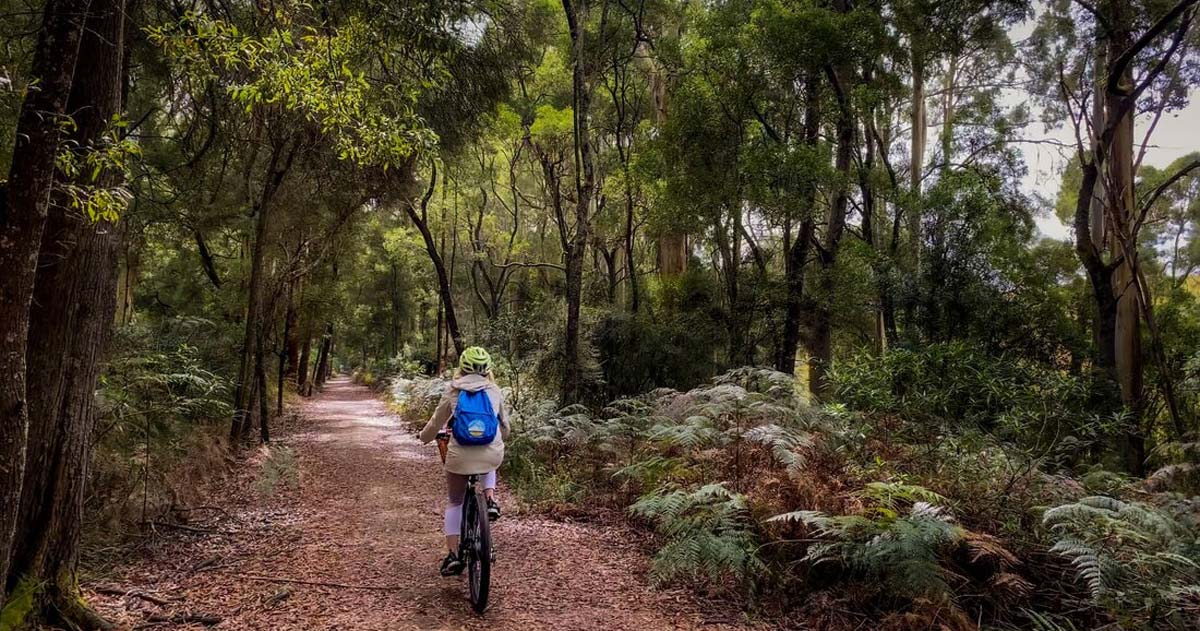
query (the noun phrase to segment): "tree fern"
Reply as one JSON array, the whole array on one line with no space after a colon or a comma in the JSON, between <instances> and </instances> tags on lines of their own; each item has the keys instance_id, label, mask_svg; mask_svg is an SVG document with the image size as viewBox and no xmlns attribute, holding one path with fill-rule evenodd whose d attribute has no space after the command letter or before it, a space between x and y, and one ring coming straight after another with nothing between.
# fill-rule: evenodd
<instances>
[{"instance_id":1,"label":"tree fern","mask_svg":"<svg viewBox=\"0 0 1200 631\"><path fill-rule=\"evenodd\" d=\"M1094 496L1046 510L1042 523L1049 528L1056 538L1052 551L1068 559L1096 604L1131 626L1173 625L1186 604L1194 607L1199 604L1197 585L1200 581L1200 539L1195 528L1156 506L1101 496Z\"/></svg>"},{"instance_id":2,"label":"tree fern","mask_svg":"<svg viewBox=\"0 0 1200 631\"><path fill-rule=\"evenodd\" d=\"M660 490L642 497L628 509L632 514L652 522L666 541L652 561L651 579L659 584L679 577L704 578L716 582L726 575L744 582L763 566L756 555L757 539L751 528L744 496L729 492L723 484L710 484L691 490Z\"/></svg>"},{"instance_id":3,"label":"tree fern","mask_svg":"<svg viewBox=\"0 0 1200 631\"><path fill-rule=\"evenodd\" d=\"M875 503L865 515L832 516L816 511L798 511L775 516L769 521L805 523L823 541L809 546L804 560L815 565L834 563L844 566L868 581L877 581L889 594L911 598L949 599L948 572L941 562L945 554L963 540L963 532L944 508L916 498L936 499L941 497L921 487L880 483L869 486L859 494ZM903 500L910 502L906 514L897 511Z\"/></svg>"},{"instance_id":4,"label":"tree fern","mask_svg":"<svg viewBox=\"0 0 1200 631\"><path fill-rule=\"evenodd\" d=\"M759 443L769 448L776 461L787 469L790 474L797 474L806 462L806 458L802 450L813 447L815 441L813 435L806 432L785 428L775 424L769 424L750 428L742 436L749 441Z\"/></svg>"}]
</instances>

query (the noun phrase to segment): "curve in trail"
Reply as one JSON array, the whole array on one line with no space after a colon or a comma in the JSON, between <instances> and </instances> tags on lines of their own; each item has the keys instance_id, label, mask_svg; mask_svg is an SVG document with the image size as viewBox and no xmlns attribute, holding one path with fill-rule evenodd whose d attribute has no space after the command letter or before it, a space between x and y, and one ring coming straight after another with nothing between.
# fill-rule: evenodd
<instances>
[{"instance_id":1,"label":"curve in trail","mask_svg":"<svg viewBox=\"0 0 1200 631\"><path fill-rule=\"evenodd\" d=\"M694 600L682 593L652 591L645 582L646 558L615 528L554 522L530 516L505 517L493 528L498 557L493 580L493 603L481 618L470 611L463 579L436 575L444 544L440 532L444 484L435 449L420 444L370 391L343 378L331 381L320 396L305 402L299 424L278 441L294 449L294 462L273 466L281 477L298 476L295 488L267 495L251 490L264 474L244 475L229 485L225 521L209 532L185 531L98 583L164 598L165 606L136 597L91 592L101 612L131 627L159 618L199 614L221 616L220 628L239 629L621 629L708 628L725 624L705 623Z\"/></svg>"}]
</instances>

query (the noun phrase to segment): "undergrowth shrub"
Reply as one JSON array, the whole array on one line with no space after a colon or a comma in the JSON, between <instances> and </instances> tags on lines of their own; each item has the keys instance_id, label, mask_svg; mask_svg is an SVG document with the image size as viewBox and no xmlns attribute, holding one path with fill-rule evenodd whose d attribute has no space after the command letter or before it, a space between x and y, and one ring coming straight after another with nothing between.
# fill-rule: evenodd
<instances>
[{"instance_id":1,"label":"undergrowth shrub","mask_svg":"<svg viewBox=\"0 0 1200 631\"><path fill-rule=\"evenodd\" d=\"M449 380L442 377L431 377L417 376L412 378L399 377L391 381L387 393L392 406L400 415L403 423L414 429L422 428L432 415L442 397L449 387Z\"/></svg>"},{"instance_id":2,"label":"undergrowth shrub","mask_svg":"<svg viewBox=\"0 0 1200 631\"><path fill-rule=\"evenodd\" d=\"M1074 378L1030 371L1015 363L995 369L967 348L945 345L926 357L861 360L836 374L845 402L811 406L792 376L748 367L730 371L686 392L660 389L617 400L600 409L580 405L559 410L552 402L528 400L516 412L503 475L524 501L557 511L613 516L623 513L654 531L659 546L651 568L654 582L691 580L734 594L755 594L757 603L821 604L824 609L858 612L869 629L1016 629L1173 628L1175 618L1195 622L1200 579L1196 574L1196 525L1181 516L1198 514L1192 504L1099 468L1077 472L1071 464L1117 426L1077 414L1088 389ZM1099 509L1060 508L1097 502L1080 498L1096 493L1136 493L1155 499L1113 509L1109 524L1058 519ZM1077 558L1111 558L1113 572L1100 593L1075 580ZM1159 446L1158 460L1190 463L1190 445ZM1128 506L1172 518L1171 524L1142 516ZM1177 478L1194 471L1180 465Z\"/></svg>"},{"instance_id":3,"label":"undergrowth shrub","mask_svg":"<svg viewBox=\"0 0 1200 631\"><path fill-rule=\"evenodd\" d=\"M98 387L98 415L92 473L90 477L86 511L92 527L113 528L125 522L148 519L190 499L201 481L223 468L226 451L223 446L231 415L230 384L226 378L208 369L200 350L186 341L138 327L126 327L114 342L116 352L102 373Z\"/></svg>"},{"instance_id":4,"label":"undergrowth shrub","mask_svg":"<svg viewBox=\"0 0 1200 631\"><path fill-rule=\"evenodd\" d=\"M1092 385L1084 379L1034 362L992 355L960 342L934 344L918 350L896 348L881 357L863 353L837 362L830 378L839 400L858 412L901 417L910 431L933 435L946 431L981 430L1011 443L1036 450L1052 450L1052 455L1069 464L1115 431L1113 419L1098 418L1091 410Z\"/></svg>"},{"instance_id":5,"label":"undergrowth shrub","mask_svg":"<svg viewBox=\"0 0 1200 631\"><path fill-rule=\"evenodd\" d=\"M1200 503L1195 500L1176 500L1169 510L1145 503L1100 496L1091 496L1046 510L1043 521L1057 539L1051 550L1069 559L1095 604L1109 612L1125 628L1150 629L1194 629L1200 617L1200 531L1195 520Z\"/></svg>"},{"instance_id":6,"label":"undergrowth shrub","mask_svg":"<svg viewBox=\"0 0 1200 631\"><path fill-rule=\"evenodd\" d=\"M682 576L706 579L716 584L728 577L743 585L752 585L750 578L765 567L757 557L758 539L754 532L745 496L731 492L721 483L704 485L694 490L676 489L660 489L641 498L629 508L630 513L652 523L665 541L654 557L650 577L656 583L661 584Z\"/></svg>"},{"instance_id":7,"label":"undergrowth shrub","mask_svg":"<svg viewBox=\"0 0 1200 631\"><path fill-rule=\"evenodd\" d=\"M944 561L952 549L963 541L963 529L956 524L945 504L945 498L922 487L895 483L871 483L858 494L868 505L862 514L829 516L819 511L802 510L778 515L768 521L800 522L808 526L813 534L823 540L809 546L804 559L814 565L829 563L839 564L862 579L876 583L888 595L909 598L923 597L947 602L952 594Z\"/></svg>"}]
</instances>

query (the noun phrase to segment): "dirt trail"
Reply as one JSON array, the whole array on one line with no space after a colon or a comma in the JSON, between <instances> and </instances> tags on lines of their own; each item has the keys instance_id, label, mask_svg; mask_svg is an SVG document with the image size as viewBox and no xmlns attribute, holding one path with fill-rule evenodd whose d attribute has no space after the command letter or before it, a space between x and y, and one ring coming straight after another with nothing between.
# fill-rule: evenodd
<instances>
[{"instance_id":1,"label":"dirt trail","mask_svg":"<svg viewBox=\"0 0 1200 631\"><path fill-rule=\"evenodd\" d=\"M86 586L139 591L165 602L158 604L144 598L92 592L90 597L103 613L128 628L175 616L175 622L160 622L157 628L183 623L182 616L202 614L221 617L220 629L598 629L729 628L724 624L705 619L697 602L683 593L652 591L645 583L646 558L616 529L554 522L530 516L506 516L494 528L498 557L493 584L493 604L481 618L470 612L462 578L445 579L435 573L444 548L440 530L444 480L433 447L421 445L368 390L343 378L331 381L322 395L303 404L303 417L274 444L294 449L294 463L275 456L270 467L254 467L229 483L219 506L189 522L189 528L158 541L143 555ZM264 492L265 470L280 474L276 491ZM282 580L343 584L357 588L314 585Z\"/></svg>"}]
</instances>

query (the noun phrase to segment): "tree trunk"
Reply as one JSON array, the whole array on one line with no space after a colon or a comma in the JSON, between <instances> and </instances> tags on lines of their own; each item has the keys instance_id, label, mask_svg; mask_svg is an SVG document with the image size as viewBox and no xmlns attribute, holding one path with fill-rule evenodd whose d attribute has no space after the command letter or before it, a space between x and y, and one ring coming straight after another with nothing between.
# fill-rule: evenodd
<instances>
[{"instance_id":1,"label":"tree trunk","mask_svg":"<svg viewBox=\"0 0 1200 631\"><path fill-rule=\"evenodd\" d=\"M687 235L679 233L667 233L658 238L658 263L660 275L666 277L672 277L680 275L686 271L688 258Z\"/></svg>"},{"instance_id":2,"label":"tree trunk","mask_svg":"<svg viewBox=\"0 0 1200 631\"><path fill-rule=\"evenodd\" d=\"M433 163L428 187L418 206L410 202L404 204L405 211L422 236L429 257L434 267L438 283L438 288L444 311L445 323L457 354L461 354L465 348L465 343L460 330L456 312L454 307L452 286L447 268L428 225L428 203L434 191L437 178L437 167Z\"/></svg>"},{"instance_id":3,"label":"tree trunk","mask_svg":"<svg viewBox=\"0 0 1200 631\"><path fill-rule=\"evenodd\" d=\"M284 343L283 356L286 360L281 363L279 379L281 383L285 379L293 379L297 375L300 355L300 343L299 314L294 295L295 286L299 283L303 296L303 277L291 282L288 291L288 299L284 325Z\"/></svg>"},{"instance_id":4,"label":"tree trunk","mask_svg":"<svg viewBox=\"0 0 1200 631\"><path fill-rule=\"evenodd\" d=\"M1108 183L1107 190L1110 213L1118 230L1122 231L1112 242L1113 251L1120 261L1112 275L1113 291L1117 299L1114 354L1117 377L1123 403L1132 413L1137 427L1127 436L1123 450L1126 466L1130 472L1140 475L1144 469L1145 452L1144 437L1140 425L1144 405L1143 374L1139 308L1134 276L1138 253L1130 231L1134 222L1134 121L1135 107L1128 107L1118 121L1117 115L1133 97L1109 91L1106 96L1106 120L1115 123L1111 147L1108 153ZM1129 8L1113 6L1108 38L1109 66L1132 45ZM1122 85L1131 86L1133 82L1132 71L1128 69L1120 79ZM1129 244L1134 248L1131 252L1123 249Z\"/></svg>"},{"instance_id":5,"label":"tree trunk","mask_svg":"<svg viewBox=\"0 0 1200 631\"><path fill-rule=\"evenodd\" d=\"M140 266L140 254L127 242L123 246L124 251L121 257L121 263L119 268L118 285L119 297L117 303L117 314L114 322L121 327L132 323L134 312L134 291Z\"/></svg>"},{"instance_id":6,"label":"tree trunk","mask_svg":"<svg viewBox=\"0 0 1200 631\"><path fill-rule=\"evenodd\" d=\"M564 405L578 402L580 398L581 374L579 363L579 336L582 295L582 278L587 242L590 236L590 208L595 185L595 179L589 127L591 93L587 78L586 48L584 40L588 10L586 1L561 0L568 23L572 47L573 102L576 196L574 233L565 250L567 315L564 345L564 366L562 401Z\"/></svg>"},{"instance_id":7,"label":"tree trunk","mask_svg":"<svg viewBox=\"0 0 1200 631\"><path fill-rule=\"evenodd\" d=\"M299 146L299 140L292 140L290 150L287 140L275 144L266 173L266 178L256 210L255 234L251 255L251 271L248 292L248 303L234 404L234 415L230 435L231 440L236 441L246 437L250 430L251 403L248 399L255 382L254 359L257 338L263 335L263 313L265 306L265 252L267 248L266 240L273 209L273 200L293 162Z\"/></svg>"},{"instance_id":8,"label":"tree trunk","mask_svg":"<svg viewBox=\"0 0 1200 631\"><path fill-rule=\"evenodd\" d=\"M313 315L311 307L305 308L304 291L302 287L300 304L304 311L300 321L300 333L301 345L295 372L295 383L299 394L306 396L306 386L309 380L309 368L312 345L313 327Z\"/></svg>"},{"instance_id":9,"label":"tree trunk","mask_svg":"<svg viewBox=\"0 0 1200 631\"><path fill-rule=\"evenodd\" d=\"M910 123L912 128L911 139L910 190L911 196L907 217L910 236L910 255L912 262L914 275L919 274L922 243L922 221L920 205L921 189L925 153L927 144L927 120L925 96L925 60L919 46L914 42L912 53L912 98Z\"/></svg>"},{"instance_id":10,"label":"tree trunk","mask_svg":"<svg viewBox=\"0 0 1200 631\"><path fill-rule=\"evenodd\" d=\"M221 279L215 265L215 262L204 238L202 233L198 230L193 230L193 237L196 244L201 261L202 268L210 282L215 288L220 289L222 285Z\"/></svg>"},{"instance_id":11,"label":"tree trunk","mask_svg":"<svg viewBox=\"0 0 1200 631\"><path fill-rule=\"evenodd\" d=\"M785 265L786 287L787 291L782 339L775 366L779 371L794 374L797 350L800 343L800 326L804 308L804 297L805 267L815 230L816 184L806 184L801 196L801 222L799 232L787 253ZM805 119L804 123L805 145L814 149L820 141L820 83L814 76L805 79Z\"/></svg>"},{"instance_id":12,"label":"tree trunk","mask_svg":"<svg viewBox=\"0 0 1200 631\"><path fill-rule=\"evenodd\" d=\"M838 186L832 203L824 237L824 245L820 249L818 259L821 265L820 290L815 309L810 352L810 391L820 399L829 395L827 375L832 362L832 302L836 288L834 270L848 212L850 175L855 141L855 128L848 79L851 75L846 67L829 68L827 74L834 89L838 106L838 118L836 123L837 141L835 152L835 169L840 176ZM834 2L839 11L849 10L844 0Z\"/></svg>"},{"instance_id":13,"label":"tree trunk","mask_svg":"<svg viewBox=\"0 0 1200 631\"><path fill-rule=\"evenodd\" d=\"M317 387L323 386L328 373L328 367L332 350L333 336L333 323L326 323L312 379L313 384Z\"/></svg>"},{"instance_id":14,"label":"tree trunk","mask_svg":"<svg viewBox=\"0 0 1200 631\"><path fill-rule=\"evenodd\" d=\"M629 312L636 314L640 308L640 291L638 281L638 275L634 245L635 241L634 207L632 197L628 196L626 203L626 222L624 239L625 257L625 264L628 276L629 288Z\"/></svg>"},{"instance_id":15,"label":"tree trunk","mask_svg":"<svg viewBox=\"0 0 1200 631\"><path fill-rule=\"evenodd\" d=\"M0 269L5 270L0 276L0 580L8 575L11 544L18 513L25 464L29 417L26 388L29 311L34 289L38 253L47 216L60 137L59 117L66 111L88 1L50 0L45 5L42 24L30 72L37 85L26 96L19 115L7 185L0 188ZM0 610L5 602L6 587L0 584Z\"/></svg>"},{"instance_id":16,"label":"tree trunk","mask_svg":"<svg viewBox=\"0 0 1200 631\"><path fill-rule=\"evenodd\" d=\"M390 357L394 358L399 355L400 345L400 299L398 273L398 269L395 260L390 263L391 270L390 281L390 297L391 301L390 318Z\"/></svg>"},{"instance_id":17,"label":"tree trunk","mask_svg":"<svg viewBox=\"0 0 1200 631\"><path fill-rule=\"evenodd\" d=\"M255 370L256 386L259 392L258 402L259 406L260 440L262 444L267 444L269 440L269 432L268 428L270 415L267 402L268 398L267 380L265 366L265 352L263 338L259 337L256 342L255 357Z\"/></svg>"},{"instance_id":18,"label":"tree trunk","mask_svg":"<svg viewBox=\"0 0 1200 631\"><path fill-rule=\"evenodd\" d=\"M29 314L28 344L39 352L29 354L27 371L38 378L27 382L29 429L19 514L6 582L9 590L21 580L40 584L34 615L68 627L105 628L109 626L81 601L75 576L85 488L95 416L94 395L102 355L114 323L122 230L107 222L93 223L65 203L51 206L42 239L33 299ZM72 139L86 152L101 143L113 117L122 111L125 29L124 0L96 0L88 10L67 108L76 124ZM120 184L121 173L104 170L92 181L89 173L76 184L109 187Z\"/></svg>"},{"instance_id":19,"label":"tree trunk","mask_svg":"<svg viewBox=\"0 0 1200 631\"><path fill-rule=\"evenodd\" d=\"M959 59L956 54L951 54L943 86L942 129L940 140L941 144L942 160L941 169L944 174L950 170L953 151L953 128L955 113L955 93Z\"/></svg>"},{"instance_id":20,"label":"tree trunk","mask_svg":"<svg viewBox=\"0 0 1200 631\"><path fill-rule=\"evenodd\" d=\"M295 328L295 312L292 300L292 292L289 288L287 312L285 316L283 338L284 342L278 353L277 389L276 414L282 414L284 403L284 386L289 370L295 370L296 362L293 358L289 362L289 357L298 344ZM294 351L298 354L298 350Z\"/></svg>"}]
</instances>

